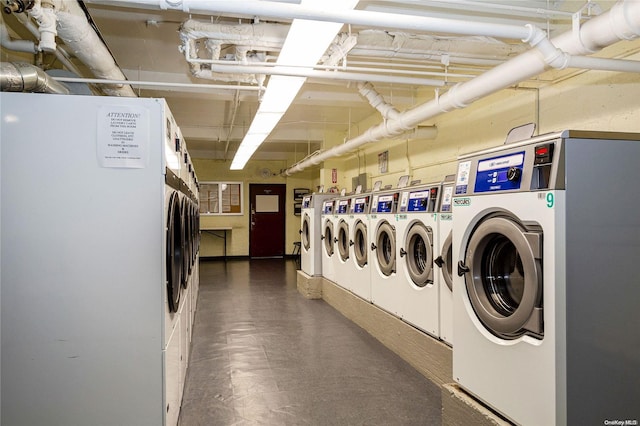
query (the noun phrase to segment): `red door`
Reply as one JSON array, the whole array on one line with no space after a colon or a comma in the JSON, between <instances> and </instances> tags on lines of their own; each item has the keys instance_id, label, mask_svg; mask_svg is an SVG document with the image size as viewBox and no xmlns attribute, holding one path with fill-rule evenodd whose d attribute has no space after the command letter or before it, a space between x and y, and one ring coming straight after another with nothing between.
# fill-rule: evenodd
<instances>
[{"instance_id":1,"label":"red door","mask_svg":"<svg viewBox=\"0 0 640 426\"><path fill-rule=\"evenodd\" d=\"M282 184L250 184L250 248L249 253L251 258L270 257L283 257L285 253L285 211L286 185Z\"/></svg>"}]
</instances>

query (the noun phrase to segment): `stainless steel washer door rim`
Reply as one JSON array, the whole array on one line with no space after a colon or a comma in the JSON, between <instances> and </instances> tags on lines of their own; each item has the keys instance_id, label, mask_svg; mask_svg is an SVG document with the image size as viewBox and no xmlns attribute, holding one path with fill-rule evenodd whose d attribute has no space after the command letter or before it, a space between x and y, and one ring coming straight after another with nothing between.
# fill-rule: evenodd
<instances>
[{"instance_id":1,"label":"stainless steel washer door rim","mask_svg":"<svg viewBox=\"0 0 640 426\"><path fill-rule=\"evenodd\" d=\"M530 332L540 337L543 333L542 316L542 296L543 286L541 261L542 257L542 231L538 227L533 231L526 229L516 219L503 216L491 216L481 221L471 235L465 255L465 262L469 270L465 274L465 282L470 302L478 318L488 330L500 337L507 339L514 339Z\"/></svg>"},{"instance_id":2,"label":"stainless steel washer door rim","mask_svg":"<svg viewBox=\"0 0 640 426\"><path fill-rule=\"evenodd\" d=\"M362 268L366 265L368 260L367 247L367 228L365 224L359 219L354 226L354 255L357 265Z\"/></svg>"},{"instance_id":3,"label":"stainless steel washer door rim","mask_svg":"<svg viewBox=\"0 0 640 426\"><path fill-rule=\"evenodd\" d=\"M421 223L414 223L407 232L405 239L406 243L406 256L407 271L413 283L420 287L424 287L433 282L433 235L432 230Z\"/></svg>"},{"instance_id":4,"label":"stainless steel washer door rim","mask_svg":"<svg viewBox=\"0 0 640 426\"><path fill-rule=\"evenodd\" d=\"M382 274L389 276L395 272L396 254L396 247L395 228L386 221L384 221L378 227L376 235L376 248L378 265Z\"/></svg>"},{"instance_id":5,"label":"stainless steel washer door rim","mask_svg":"<svg viewBox=\"0 0 640 426\"><path fill-rule=\"evenodd\" d=\"M446 284L450 291L452 291L452 271L453 269L452 264L453 260L452 251L452 231L450 231L442 246L441 252L442 256L443 263L441 269L443 278Z\"/></svg>"},{"instance_id":6,"label":"stainless steel washer door rim","mask_svg":"<svg viewBox=\"0 0 640 426\"><path fill-rule=\"evenodd\" d=\"M338 227L337 242L339 254L342 261L347 261L349 258L349 226L345 220L340 220Z\"/></svg>"},{"instance_id":7,"label":"stainless steel washer door rim","mask_svg":"<svg viewBox=\"0 0 640 426\"><path fill-rule=\"evenodd\" d=\"M327 220L325 223L323 236L324 246L325 251L328 257L330 257L334 254L333 237L333 224L331 221Z\"/></svg>"},{"instance_id":8,"label":"stainless steel washer door rim","mask_svg":"<svg viewBox=\"0 0 640 426\"><path fill-rule=\"evenodd\" d=\"M302 244L304 248L304 249L308 251L310 247L310 235L311 229L310 231L311 226L310 221L311 220L308 214L306 212L303 218L301 234Z\"/></svg>"}]
</instances>

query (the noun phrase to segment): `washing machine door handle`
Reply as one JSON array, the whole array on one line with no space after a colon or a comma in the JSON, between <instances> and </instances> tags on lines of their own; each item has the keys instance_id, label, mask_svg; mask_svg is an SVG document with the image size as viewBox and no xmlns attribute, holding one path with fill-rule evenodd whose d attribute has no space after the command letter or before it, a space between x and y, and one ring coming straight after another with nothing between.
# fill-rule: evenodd
<instances>
[{"instance_id":1,"label":"washing machine door handle","mask_svg":"<svg viewBox=\"0 0 640 426\"><path fill-rule=\"evenodd\" d=\"M327 237L325 235L321 235L320 239L321 237L321 240L323 240Z\"/></svg>"},{"instance_id":2,"label":"washing machine door handle","mask_svg":"<svg viewBox=\"0 0 640 426\"><path fill-rule=\"evenodd\" d=\"M405 248L400 248L400 257L404 257L407 253L404 249Z\"/></svg>"},{"instance_id":3,"label":"washing machine door handle","mask_svg":"<svg viewBox=\"0 0 640 426\"><path fill-rule=\"evenodd\" d=\"M445 262L442 256L441 255L434 259L434 263L439 267L442 268Z\"/></svg>"},{"instance_id":4,"label":"washing machine door handle","mask_svg":"<svg viewBox=\"0 0 640 426\"><path fill-rule=\"evenodd\" d=\"M466 273L470 271L469 267L465 265L463 261L459 261L458 264L457 270L458 276L462 276Z\"/></svg>"},{"instance_id":5,"label":"washing machine door handle","mask_svg":"<svg viewBox=\"0 0 640 426\"><path fill-rule=\"evenodd\" d=\"M376 247L375 243L372 242L371 245L371 250L373 251L377 249L377 245Z\"/></svg>"},{"instance_id":6,"label":"washing machine door handle","mask_svg":"<svg viewBox=\"0 0 640 426\"><path fill-rule=\"evenodd\" d=\"M349 246L353 246L355 244L353 240L350 240L349 242Z\"/></svg>"}]
</instances>

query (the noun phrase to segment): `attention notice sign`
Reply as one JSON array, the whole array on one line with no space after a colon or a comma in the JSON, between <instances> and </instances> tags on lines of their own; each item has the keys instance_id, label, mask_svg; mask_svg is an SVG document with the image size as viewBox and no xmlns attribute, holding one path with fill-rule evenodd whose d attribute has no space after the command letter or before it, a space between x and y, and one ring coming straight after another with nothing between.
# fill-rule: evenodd
<instances>
[{"instance_id":1,"label":"attention notice sign","mask_svg":"<svg viewBox=\"0 0 640 426\"><path fill-rule=\"evenodd\" d=\"M99 108L98 117L97 152L99 166L113 168L146 168L148 161L148 154L150 135L149 112L147 108L131 106L104 106Z\"/></svg>"}]
</instances>

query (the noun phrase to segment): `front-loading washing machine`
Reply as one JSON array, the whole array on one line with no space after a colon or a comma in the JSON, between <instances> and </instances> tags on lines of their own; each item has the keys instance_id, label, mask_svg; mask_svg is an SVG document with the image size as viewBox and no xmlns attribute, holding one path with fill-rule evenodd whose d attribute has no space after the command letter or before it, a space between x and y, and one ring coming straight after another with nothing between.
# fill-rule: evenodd
<instances>
[{"instance_id":1,"label":"front-loading washing machine","mask_svg":"<svg viewBox=\"0 0 640 426\"><path fill-rule=\"evenodd\" d=\"M370 262L371 299L373 304L395 315L399 314L401 302L400 291L401 286L405 285L405 277L397 273L397 254L396 250L397 242L396 215L400 193L399 189L376 192L372 193L372 199L369 228Z\"/></svg>"},{"instance_id":2,"label":"front-loading washing machine","mask_svg":"<svg viewBox=\"0 0 640 426\"><path fill-rule=\"evenodd\" d=\"M321 217L323 202L328 199L334 196L333 194L308 194L303 197L301 209L301 271L310 276L320 276L322 273L322 262Z\"/></svg>"},{"instance_id":3,"label":"front-loading washing machine","mask_svg":"<svg viewBox=\"0 0 640 426\"><path fill-rule=\"evenodd\" d=\"M400 301L398 315L406 322L428 333L437 338L439 331L439 283L435 263L439 247L437 213L441 187L440 182L406 188L402 190L396 220L396 236L398 240L396 247L397 274L401 280L398 290Z\"/></svg>"},{"instance_id":4,"label":"front-loading washing machine","mask_svg":"<svg viewBox=\"0 0 640 426\"><path fill-rule=\"evenodd\" d=\"M640 333L628 326L640 323L640 312L637 308L640 292L636 271L640 250L640 198L631 195L640 177L640 135L597 132L564 131L464 156L459 159L454 199L453 255L456 266L453 289L454 323L453 377L462 387L514 422L525 425L553 425L606 424L613 419L637 419L640 382Z\"/></svg>"},{"instance_id":5,"label":"front-loading washing machine","mask_svg":"<svg viewBox=\"0 0 640 426\"><path fill-rule=\"evenodd\" d=\"M371 197L370 193L356 194L352 198L350 207L349 224L351 234L349 244L351 248L351 255L344 275L351 281L351 291L356 295L371 303L371 280L369 268L369 243L368 239L369 217L369 212Z\"/></svg>"},{"instance_id":6,"label":"front-loading washing machine","mask_svg":"<svg viewBox=\"0 0 640 426\"><path fill-rule=\"evenodd\" d=\"M449 345L453 345L453 282L452 275L453 271L452 242L453 217L452 210L452 202L455 183L455 175L451 175L446 177L442 184L442 192L439 210L437 217L440 249L437 252L437 256L434 261L437 266L437 280L439 284L439 338Z\"/></svg>"},{"instance_id":7,"label":"front-loading washing machine","mask_svg":"<svg viewBox=\"0 0 640 426\"><path fill-rule=\"evenodd\" d=\"M352 281L347 275L351 255L350 252L350 225L349 220L351 196L343 196L335 198L334 213L334 240L335 254L333 262L336 275L336 283L346 289L352 291L353 287Z\"/></svg>"},{"instance_id":8,"label":"front-loading washing machine","mask_svg":"<svg viewBox=\"0 0 640 426\"><path fill-rule=\"evenodd\" d=\"M326 279L336 283L336 276L334 262L336 256L334 245L334 228L335 228L333 215L334 203L334 199L328 199L323 201L321 217L322 229L321 228L322 262L322 276Z\"/></svg>"}]
</instances>

